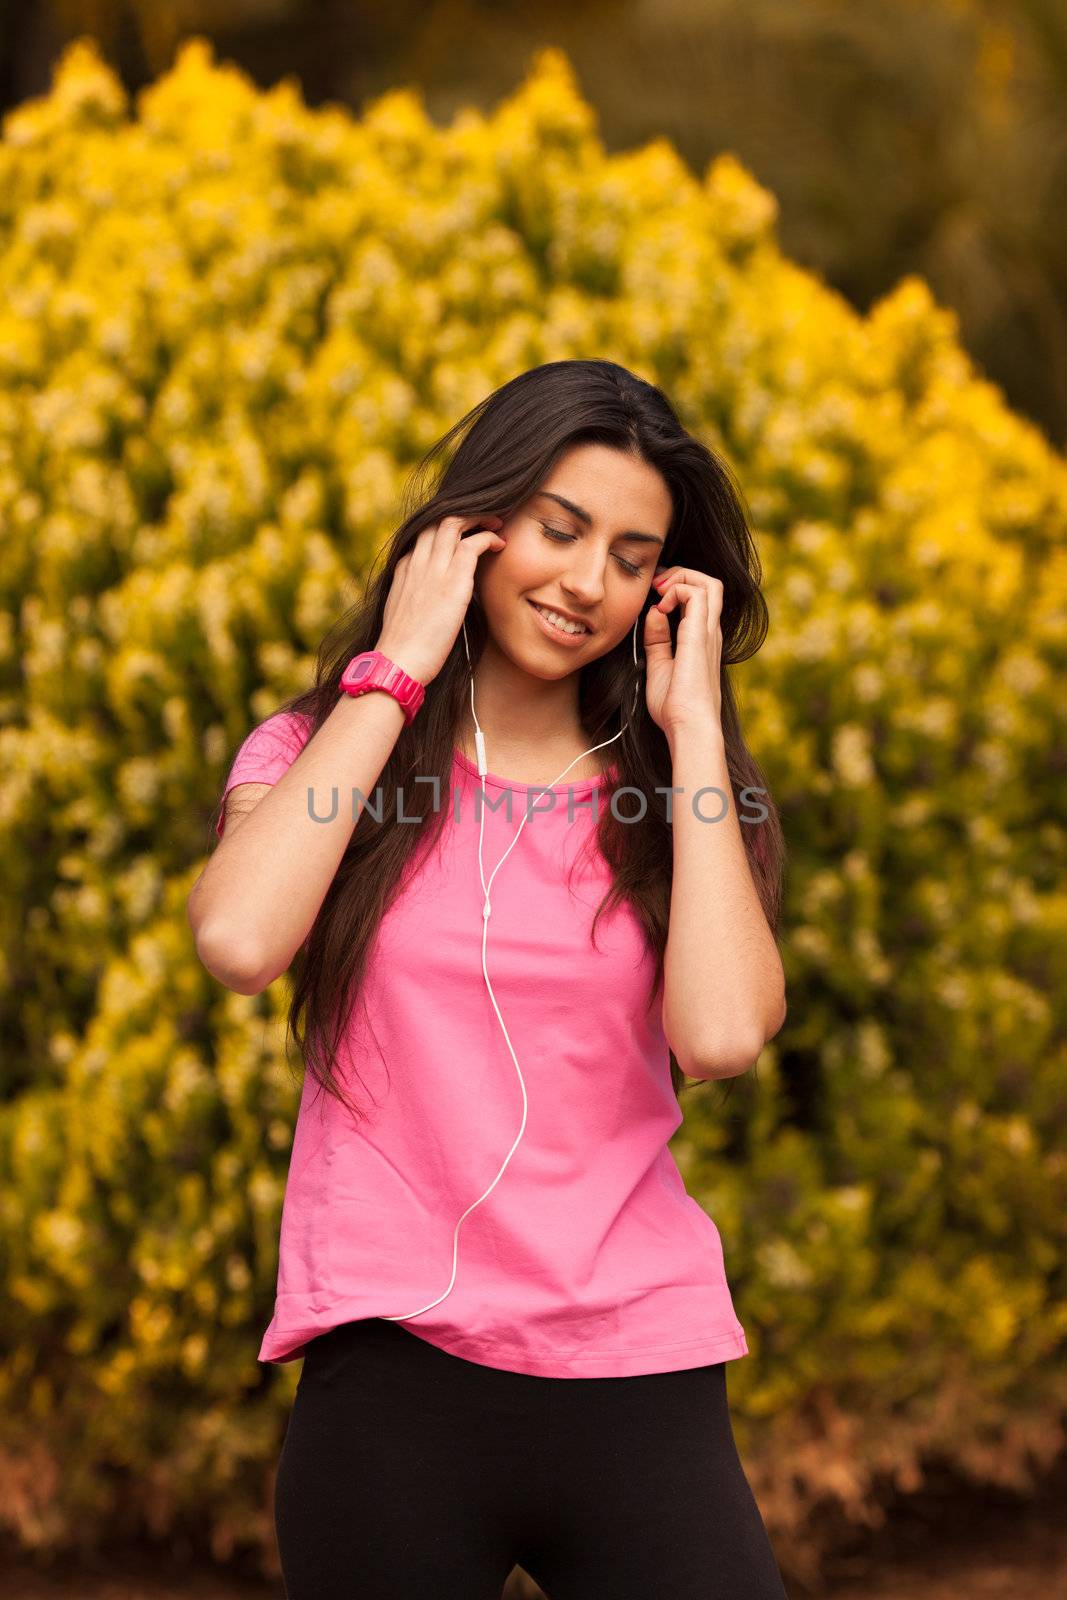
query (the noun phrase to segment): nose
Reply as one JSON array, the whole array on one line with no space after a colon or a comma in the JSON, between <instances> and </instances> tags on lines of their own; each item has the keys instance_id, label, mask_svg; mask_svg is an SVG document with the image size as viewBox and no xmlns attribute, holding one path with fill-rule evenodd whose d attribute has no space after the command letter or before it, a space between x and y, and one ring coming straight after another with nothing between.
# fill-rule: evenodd
<instances>
[{"instance_id":1,"label":"nose","mask_svg":"<svg viewBox=\"0 0 1067 1600\"><path fill-rule=\"evenodd\" d=\"M561 588L574 600L576 608L588 608L601 602L605 593L604 574L606 561L611 558L590 549L577 554L560 577Z\"/></svg>"}]
</instances>

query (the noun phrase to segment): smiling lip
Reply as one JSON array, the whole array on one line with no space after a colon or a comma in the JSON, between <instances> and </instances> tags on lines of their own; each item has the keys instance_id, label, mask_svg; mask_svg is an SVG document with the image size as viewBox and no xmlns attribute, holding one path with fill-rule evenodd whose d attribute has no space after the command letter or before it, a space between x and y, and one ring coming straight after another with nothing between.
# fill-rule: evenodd
<instances>
[{"instance_id":1,"label":"smiling lip","mask_svg":"<svg viewBox=\"0 0 1067 1600\"><path fill-rule=\"evenodd\" d=\"M568 634L557 628L550 622L538 608L538 604L531 600L527 601L538 616L542 626L550 636L558 640L576 643L582 639L591 636L592 630L582 619L572 617L570 614L553 607L545 608L552 610L570 620L581 623L586 632L574 634Z\"/></svg>"}]
</instances>

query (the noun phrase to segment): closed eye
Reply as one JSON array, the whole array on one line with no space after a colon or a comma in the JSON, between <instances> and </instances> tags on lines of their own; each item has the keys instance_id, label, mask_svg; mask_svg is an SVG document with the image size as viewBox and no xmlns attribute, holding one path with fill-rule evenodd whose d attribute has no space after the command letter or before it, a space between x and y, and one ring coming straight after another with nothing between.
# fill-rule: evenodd
<instances>
[{"instance_id":1,"label":"closed eye","mask_svg":"<svg viewBox=\"0 0 1067 1600\"><path fill-rule=\"evenodd\" d=\"M577 536L553 528L548 525L541 523L545 536L557 542L573 542ZM643 570L641 566L633 563L620 556L615 557L630 575L640 576Z\"/></svg>"}]
</instances>

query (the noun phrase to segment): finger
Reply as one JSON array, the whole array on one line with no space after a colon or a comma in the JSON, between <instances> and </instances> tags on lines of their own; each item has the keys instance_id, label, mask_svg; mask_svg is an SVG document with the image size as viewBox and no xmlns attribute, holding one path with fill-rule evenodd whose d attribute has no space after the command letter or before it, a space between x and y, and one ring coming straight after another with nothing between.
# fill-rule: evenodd
<instances>
[{"instance_id":1,"label":"finger","mask_svg":"<svg viewBox=\"0 0 1067 1600\"><path fill-rule=\"evenodd\" d=\"M482 539L475 554L480 554L489 546L491 539L497 537L497 531L504 521L501 517L489 514L470 513L465 515L453 515L443 518L437 525L430 554L443 570L449 565L457 550L475 539ZM473 527L478 528L478 533L472 534L466 531Z\"/></svg>"},{"instance_id":2,"label":"finger","mask_svg":"<svg viewBox=\"0 0 1067 1600\"><path fill-rule=\"evenodd\" d=\"M692 575L689 570L683 567L673 566L658 569L653 581L653 586L661 591L669 584L679 579L685 581L690 580Z\"/></svg>"},{"instance_id":3,"label":"finger","mask_svg":"<svg viewBox=\"0 0 1067 1600\"><path fill-rule=\"evenodd\" d=\"M439 524L431 522L425 525L419 532L405 553L403 559L410 559L413 565L422 565L428 558L433 548L436 535Z\"/></svg>"},{"instance_id":4,"label":"finger","mask_svg":"<svg viewBox=\"0 0 1067 1600\"><path fill-rule=\"evenodd\" d=\"M475 533L463 532L461 536L461 543L465 543L471 538L487 532L500 538L504 524L504 519L499 517L482 517L477 519L477 529Z\"/></svg>"},{"instance_id":5,"label":"finger","mask_svg":"<svg viewBox=\"0 0 1067 1600\"><path fill-rule=\"evenodd\" d=\"M665 615L652 606L645 614L644 645L646 652L651 651L672 653L672 647L669 624Z\"/></svg>"},{"instance_id":6,"label":"finger","mask_svg":"<svg viewBox=\"0 0 1067 1600\"><path fill-rule=\"evenodd\" d=\"M717 585L722 588L721 580L714 578L711 574L695 569L687 569L683 567L658 569L653 581L652 588L662 595L676 580L696 585L707 586Z\"/></svg>"},{"instance_id":7,"label":"finger","mask_svg":"<svg viewBox=\"0 0 1067 1600\"><path fill-rule=\"evenodd\" d=\"M679 580L672 584L667 594L661 597L653 609L665 614L676 607L680 602L687 602L697 596L707 597L707 589L702 585L690 583Z\"/></svg>"},{"instance_id":8,"label":"finger","mask_svg":"<svg viewBox=\"0 0 1067 1600\"><path fill-rule=\"evenodd\" d=\"M439 530L460 537L471 528L496 531L503 525L503 518L494 514L473 513L462 516L448 516L439 523Z\"/></svg>"},{"instance_id":9,"label":"finger","mask_svg":"<svg viewBox=\"0 0 1067 1600\"><path fill-rule=\"evenodd\" d=\"M454 559L466 559L473 566L485 551L491 549L500 550L506 546L506 541L499 533L492 529L486 529L466 536L460 540L453 554Z\"/></svg>"}]
</instances>

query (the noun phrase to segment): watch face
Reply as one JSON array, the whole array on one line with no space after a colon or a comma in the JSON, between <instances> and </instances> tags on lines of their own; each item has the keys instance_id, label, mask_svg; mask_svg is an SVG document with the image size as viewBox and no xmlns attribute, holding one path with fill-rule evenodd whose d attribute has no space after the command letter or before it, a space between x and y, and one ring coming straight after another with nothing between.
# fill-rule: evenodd
<instances>
[{"instance_id":1,"label":"watch face","mask_svg":"<svg viewBox=\"0 0 1067 1600\"><path fill-rule=\"evenodd\" d=\"M350 684L358 683L368 676L374 664L371 659L364 657L355 663L345 674L346 682Z\"/></svg>"}]
</instances>

